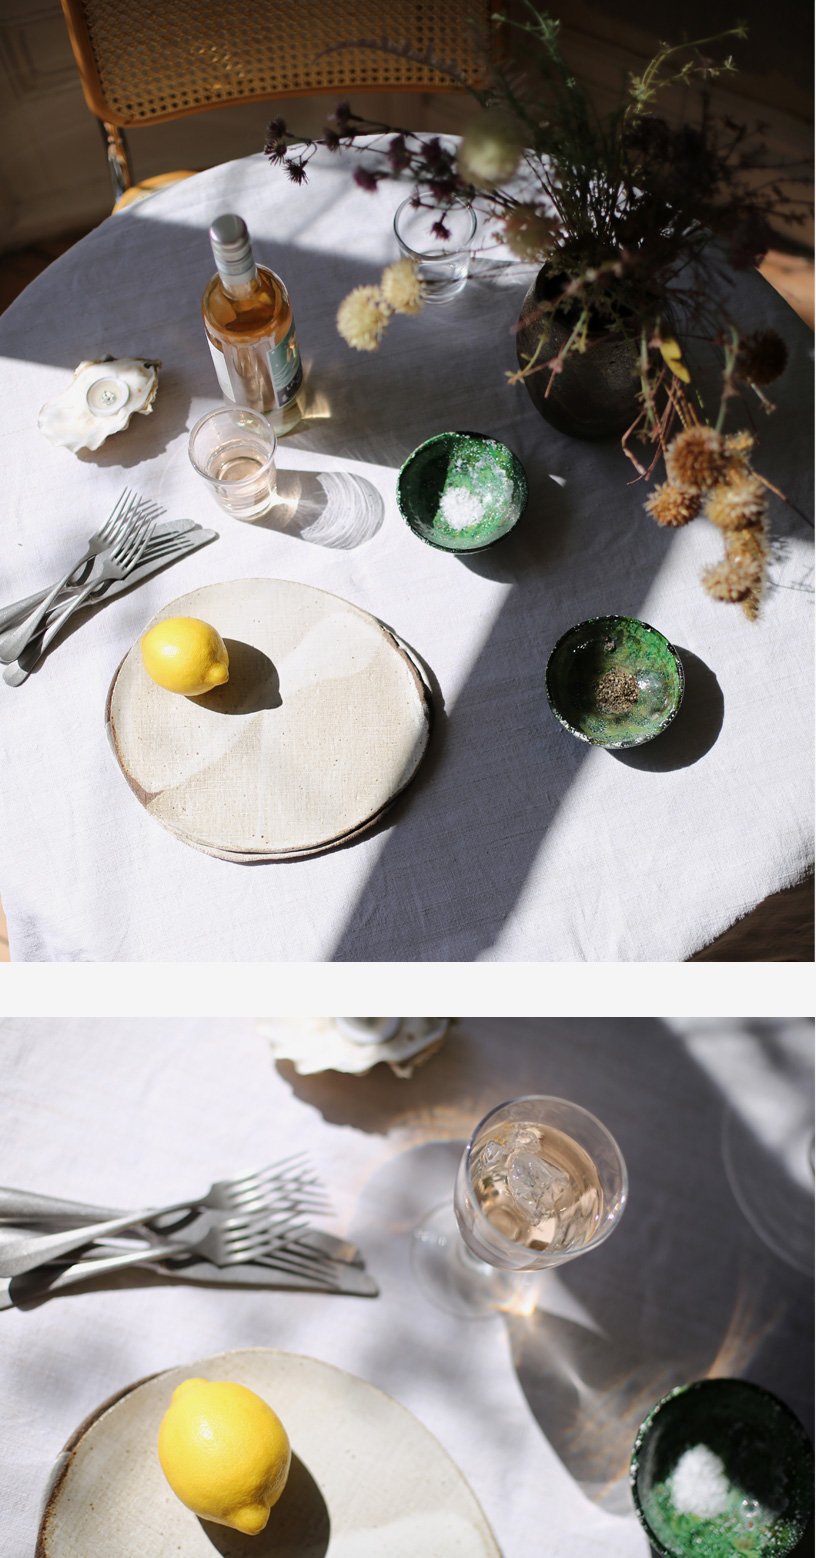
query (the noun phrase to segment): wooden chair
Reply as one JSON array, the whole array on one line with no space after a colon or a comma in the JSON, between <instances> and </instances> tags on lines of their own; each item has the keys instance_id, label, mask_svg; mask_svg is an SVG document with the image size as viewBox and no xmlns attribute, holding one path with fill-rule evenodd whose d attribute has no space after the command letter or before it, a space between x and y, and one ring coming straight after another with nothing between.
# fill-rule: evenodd
<instances>
[{"instance_id":1,"label":"wooden chair","mask_svg":"<svg viewBox=\"0 0 816 1558\"><path fill-rule=\"evenodd\" d=\"M453 83L439 71L399 54L359 46L359 40L382 40L384 33L397 47L408 42L415 52L439 61L454 61L466 81L475 82L483 77L490 4L480 0L280 0L61 0L86 102L100 124L116 196L114 211L190 173L184 170L134 183L125 130L225 106L326 92L341 98L350 90L391 91L451 89Z\"/></svg>"}]
</instances>

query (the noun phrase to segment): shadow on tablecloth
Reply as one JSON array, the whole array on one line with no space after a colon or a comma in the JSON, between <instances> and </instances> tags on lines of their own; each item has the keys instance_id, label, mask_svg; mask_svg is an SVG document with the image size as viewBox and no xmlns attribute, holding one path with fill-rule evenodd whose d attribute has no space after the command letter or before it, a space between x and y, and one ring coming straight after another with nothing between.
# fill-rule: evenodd
<instances>
[{"instance_id":1,"label":"shadow on tablecloth","mask_svg":"<svg viewBox=\"0 0 816 1558\"><path fill-rule=\"evenodd\" d=\"M412 1295L405 1324L420 1330L432 1366L434 1310L414 1282L409 1259L410 1233L430 1209L450 1197L462 1141L489 1107L529 1091L570 1097L600 1115L622 1146L630 1174L630 1199L620 1226L602 1248L542 1276L536 1312L461 1325L462 1347L476 1348L481 1325L505 1324L513 1362L528 1408L551 1447L587 1497L610 1513L632 1515L627 1469L636 1430L652 1404L675 1385L711 1375L749 1378L781 1395L809 1428L812 1409L812 1283L758 1238L731 1191L721 1145L728 1111L751 1097L754 1122L771 1121L786 1099L796 1098L811 1067L812 1038L801 1025L793 1051L771 1022L696 1025L648 1020L498 1020L464 1021L444 1049L408 1084L378 1070L366 1078L294 1078L281 1066L296 1093L335 1122L388 1132L398 1150L362 1190L351 1236L360 1240L371 1270L394 1260L394 1239L403 1246L403 1280ZM757 1163L768 1180L784 1183L787 1166L753 1132ZM444 1378L444 1332L440 1326L440 1368ZM728 1093L717 1079L728 1075ZM388 1346L404 1345L396 1334Z\"/></svg>"}]
</instances>

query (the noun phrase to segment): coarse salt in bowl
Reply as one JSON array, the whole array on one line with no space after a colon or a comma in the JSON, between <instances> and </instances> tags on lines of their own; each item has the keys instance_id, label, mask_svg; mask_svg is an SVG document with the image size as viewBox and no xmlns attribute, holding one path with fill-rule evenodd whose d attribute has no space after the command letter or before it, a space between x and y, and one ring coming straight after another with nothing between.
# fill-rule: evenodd
<instances>
[{"instance_id":1,"label":"coarse salt in bowl","mask_svg":"<svg viewBox=\"0 0 816 1558\"><path fill-rule=\"evenodd\" d=\"M638 1431L631 1460L630 1481L636 1510L657 1558L749 1558L781 1558L803 1550L799 1545L811 1527L813 1507L813 1453L803 1427L785 1404L761 1387L737 1379L707 1379L677 1388L653 1407Z\"/></svg>"},{"instance_id":2,"label":"coarse salt in bowl","mask_svg":"<svg viewBox=\"0 0 816 1558\"><path fill-rule=\"evenodd\" d=\"M397 495L399 510L414 533L429 544L440 549L462 553L479 552L503 538L512 529L525 508L528 492L526 475L519 459L507 446L485 435L462 432L443 432L427 440L411 454L398 474Z\"/></svg>"}]
</instances>

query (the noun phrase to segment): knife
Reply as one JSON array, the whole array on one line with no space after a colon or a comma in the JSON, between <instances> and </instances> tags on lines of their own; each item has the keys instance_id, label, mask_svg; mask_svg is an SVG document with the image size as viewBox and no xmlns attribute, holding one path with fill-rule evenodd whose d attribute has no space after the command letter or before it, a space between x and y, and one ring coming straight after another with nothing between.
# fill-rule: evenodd
<instances>
[{"instance_id":1,"label":"knife","mask_svg":"<svg viewBox=\"0 0 816 1558\"><path fill-rule=\"evenodd\" d=\"M206 540L216 539L218 532L205 530L191 520L159 522L154 531L145 554L145 561L129 576L123 580L109 582L106 597L120 593L150 571L151 554L157 545L180 536L195 534L198 538L195 545L204 545ZM0 633L12 626L42 601L48 593L48 589L0 608ZM54 603L55 609L86 582L91 565L89 564L83 580L66 587ZM91 601L102 597L96 595L91 597ZM171 562L172 555L165 560Z\"/></svg>"},{"instance_id":2,"label":"knife","mask_svg":"<svg viewBox=\"0 0 816 1558\"><path fill-rule=\"evenodd\" d=\"M149 1258L134 1260L132 1256L118 1256L76 1261L69 1267L53 1265L10 1279L0 1279L0 1311L38 1300L42 1300L87 1278L110 1274L127 1267L149 1270L183 1283L265 1289L289 1289L369 1297L379 1296L379 1290L373 1279L360 1267L337 1264L329 1281L305 1276L288 1271L256 1266L251 1263L219 1268L204 1260L190 1259L150 1262Z\"/></svg>"}]
</instances>

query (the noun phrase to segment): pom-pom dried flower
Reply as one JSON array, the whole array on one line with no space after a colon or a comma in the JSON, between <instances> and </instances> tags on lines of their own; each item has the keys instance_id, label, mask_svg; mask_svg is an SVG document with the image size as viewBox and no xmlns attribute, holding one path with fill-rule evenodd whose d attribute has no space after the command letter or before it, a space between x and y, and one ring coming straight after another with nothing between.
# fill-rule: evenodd
<instances>
[{"instance_id":1,"label":"pom-pom dried flower","mask_svg":"<svg viewBox=\"0 0 816 1558\"><path fill-rule=\"evenodd\" d=\"M390 312L378 287L369 285L356 288L342 301L338 310L336 321L339 333L347 343L356 350L373 351L378 348L390 316Z\"/></svg>"},{"instance_id":2,"label":"pom-pom dried flower","mask_svg":"<svg viewBox=\"0 0 816 1558\"><path fill-rule=\"evenodd\" d=\"M383 271L381 285L382 294L389 307L397 313L412 315L420 312L423 306L424 298L417 266L412 260L406 258L395 262Z\"/></svg>"},{"instance_id":3,"label":"pom-pom dried flower","mask_svg":"<svg viewBox=\"0 0 816 1558\"><path fill-rule=\"evenodd\" d=\"M466 182L484 190L492 190L512 179L518 168L524 147L518 121L501 110L488 108L474 118L466 127L458 152L457 164L460 175Z\"/></svg>"}]
</instances>

